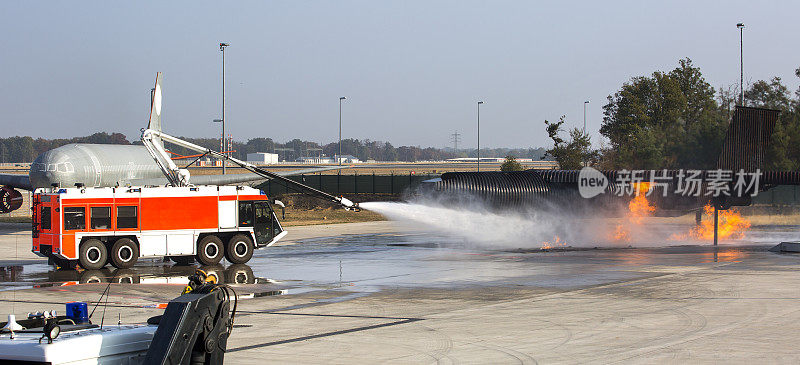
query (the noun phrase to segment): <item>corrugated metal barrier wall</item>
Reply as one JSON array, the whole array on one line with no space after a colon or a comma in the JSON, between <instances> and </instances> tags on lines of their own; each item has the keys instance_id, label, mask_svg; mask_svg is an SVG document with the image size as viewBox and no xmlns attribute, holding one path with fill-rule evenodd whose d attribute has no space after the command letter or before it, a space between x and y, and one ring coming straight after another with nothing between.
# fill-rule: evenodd
<instances>
[{"instance_id":1,"label":"corrugated metal barrier wall","mask_svg":"<svg viewBox=\"0 0 800 365\"><path fill-rule=\"evenodd\" d=\"M363 175L319 174L289 176L288 178L334 195L353 194L381 194L398 195L403 193L408 187L418 185L421 181L440 177L440 174L421 174L381 175L369 174ZM257 186L269 196L274 196L289 193L297 193L295 189L286 187L282 182L269 181Z\"/></svg>"}]
</instances>

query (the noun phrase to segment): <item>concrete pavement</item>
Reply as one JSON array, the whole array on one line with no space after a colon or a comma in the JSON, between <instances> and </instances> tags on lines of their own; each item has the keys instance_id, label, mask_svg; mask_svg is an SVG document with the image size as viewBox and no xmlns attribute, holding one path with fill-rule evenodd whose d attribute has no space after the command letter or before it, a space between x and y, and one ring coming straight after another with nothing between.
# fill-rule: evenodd
<instances>
[{"instance_id":1,"label":"concrete pavement","mask_svg":"<svg viewBox=\"0 0 800 365\"><path fill-rule=\"evenodd\" d=\"M235 286L241 294L274 293L242 300L226 357L227 363L603 363L797 363L800 359L794 340L800 328L800 256L766 252L767 246L692 246L551 252L502 252L438 245L439 238L423 234L403 234L373 222L345 227L328 227L321 231L335 236L296 236L294 244L260 250L248 266L259 280ZM43 265L26 264L0 288L0 315L47 309L61 309L65 300L96 300L105 287L102 276L118 276L112 271L97 274L101 282L69 285ZM173 269L156 262L139 264L133 271L135 284L112 284L106 320L121 317L124 322L143 321L161 310L147 307L178 296L181 284L147 284L148 280ZM365 225L376 232L360 232Z\"/></svg>"}]
</instances>

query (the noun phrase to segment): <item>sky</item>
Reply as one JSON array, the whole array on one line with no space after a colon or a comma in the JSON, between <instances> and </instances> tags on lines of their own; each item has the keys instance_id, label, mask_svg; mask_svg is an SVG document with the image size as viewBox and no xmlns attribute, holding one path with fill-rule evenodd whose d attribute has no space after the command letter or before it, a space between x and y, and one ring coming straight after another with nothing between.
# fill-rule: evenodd
<instances>
[{"instance_id":1,"label":"sky","mask_svg":"<svg viewBox=\"0 0 800 365\"><path fill-rule=\"evenodd\" d=\"M342 137L386 141L396 145L451 147L451 133L461 132L461 147L476 147L476 103L481 99L481 147L550 147L543 121L566 116L568 128L582 126L586 100L588 130L597 144L605 99L633 77L674 69L681 58L690 57L714 88L739 82L739 33L735 23L744 21L744 70L746 83L778 76L794 91L800 84L793 71L800 66L796 16L800 13L800 2L738 1L573 1L551 2L517 1L341 1L79 1L7 1L0 3L0 105L3 137L18 135L49 138L83 136L99 131L121 132L136 141L149 116L150 94L157 70L164 73L162 118L165 132L173 135L218 138L221 126L211 121L221 117L222 59L218 44L225 41L226 129L238 141L267 136L281 143L296 138L326 143L338 140L339 96L347 96L342 106Z\"/></svg>"}]
</instances>

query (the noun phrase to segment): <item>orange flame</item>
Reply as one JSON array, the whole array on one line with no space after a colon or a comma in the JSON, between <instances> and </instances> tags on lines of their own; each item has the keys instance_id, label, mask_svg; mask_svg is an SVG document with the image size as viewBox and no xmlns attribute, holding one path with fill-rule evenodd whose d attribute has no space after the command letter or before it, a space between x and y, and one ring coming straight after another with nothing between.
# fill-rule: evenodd
<instances>
[{"instance_id":1,"label":"orange flame","mask_svg":"<svg viewBox=\"0 0 800 365\"><path fill-rule=\"evenodd\" d=\"M630 231L629 227L631 224L642 225L644 217L652 216L655 210L655 206L651 205L645 194L650 190L651 186L649 182L640 182L638 183L633 183L634 193L634 198L628 203L628 212L623 223L617 225L612 233L609 236L612 241L630 242Z\"/></svg>"},{"instance_id":2,"label":"orange flame","mask_svg":"<svg viewBox=\"0 0 800 365\"><path fill-rule=\"evenodd\" d=\"M612 234L612 239L616 241L630 242L629 231L621 224L620 224L616 226L615 230Z\"/></svg>"},{"instance_id":3,"label":"orange flame","mask_svg":"<svg viewBox=\"0 0 800 365\"><path fill-rule=\"evenodd\" d=\"M655 207L650 204L645 195L650 189L650 183L646 182L639 183L634 183L635 195L633 199L629 202L628 206L630 214L629 215L629 219L634 223L641 224L644 217L651 216L655 210Z\"/></svg>"},{"instance_id":4,"label":"orange flame","mask_svg":"<svg viewBox=\"0 0 800 365\"><path fill-rule=\"evenodd\" d=\"M562 241L559 236L556 235L552 243L546 241L542 242L541 250L547 250L551 249L555 247L566 247L567 245L566 241Z\"/></svg>"},{"instance_id":5,"label":"orange flame","mask_svg":"<svg viewBox=\"0 0 800 365\"><path fill-rule=\"evenodd\" d=\"M747 219L742 216L738 210L734 208L729 208L731 209L718 211L719 224L718 225L718 239L724 239L731 238L736 239L744 237L746 231L750 228L751 224ZM714 223L713 219L714 209L710 204L703 208L703 218L700 225L691 229L689 233L681 235L674 234L668 239L673 240L681 240L690 238L700 240L712 241L714 237Z\"/></svg>"}]
</instances>

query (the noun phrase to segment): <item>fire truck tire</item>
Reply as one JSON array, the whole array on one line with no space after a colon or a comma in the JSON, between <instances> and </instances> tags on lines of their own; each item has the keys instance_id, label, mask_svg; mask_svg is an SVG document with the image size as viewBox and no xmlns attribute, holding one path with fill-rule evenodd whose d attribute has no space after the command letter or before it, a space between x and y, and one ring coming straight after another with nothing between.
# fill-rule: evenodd
<instances>
[{"instance_id":1,"label":"fire truck tire","mask_svg":"<svg viewBox=\"0 0 800 365\"><path fill-rule=\"evenodd\" d=\"M128 238L119 238L112 246L110 254L110 261L113 266L120 269L125 269L133 267L137 261L139 256L139 252L138 247L134 241Z\"/></svg>"},{"instance_id":2,"label":"fire truck tire","mask_svg":"<svg viewBox=\"0 0 800 365\"><path fill-rule=\"evenodd\" d=\"M226 259L233 264L243 264L247 262L252 258L254 250L253 243L249 236L241 234L235 234L228 242L226 246L225 253Z\"/></svg>"},{"instance_id":3,"label":"fire truck tire","mask_svg":"<svg viewBox=\"0 0 800 365\"><path fill-rule=\"evenodd\" d=\"M80 244L79 262L82 267L87 270L98 270L104 267L108 261L108 254L106 246L100 241L96 239L89 239Z\"/></svg>"},{"instance_id":4,"label":"fire truck tire","mask_svg":"<svg viewBox=\"0 0 800 365\"><path fill-rule=\"evenodd\" d=\"M250 266L242 264L233 264L228 267L225 271L225 283L230 284L254 284L256 280L252 269Z\"/></svg>"},{"instance_id":5,"label":"fire truck tire","mask_svg":"<svg viewBox=\"0 0 800 365\"><path fill-rule=\"evenodd\" d=\"M94 284L105 283L109 281L109 273L104 270L85 270L80 274L79 283L84 284Z\"/></svg>"},{"instance_id":6,"label":"fire truck tire","mask_svg":"<svg viewBox=\"0 0 800 365\"><path fill-rule=\"evenodd\" d=\"M212 235L207 235L198 242L197 259L202 265L215 265L219 263L223 256L223 244L219 237Z\"/></svg>"}]
</instances>

